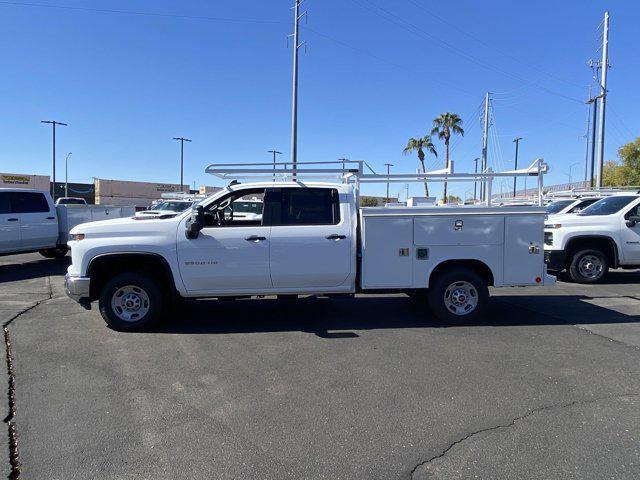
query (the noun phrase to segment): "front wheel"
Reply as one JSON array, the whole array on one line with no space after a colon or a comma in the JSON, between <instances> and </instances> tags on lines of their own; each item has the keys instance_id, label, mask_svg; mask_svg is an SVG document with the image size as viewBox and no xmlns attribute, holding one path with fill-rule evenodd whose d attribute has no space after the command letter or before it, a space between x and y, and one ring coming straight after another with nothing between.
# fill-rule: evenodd
<instances>
[{"instance_id":1,"label":"front wheel","mask_svg":"<svg viewBox=\"0 0 640 480\"><path fill-rule=\"evenodd\" d=\"M141 273L133 272L126 272L118 275L108 281L102 289L99 299L99 310L106 323L115 330L139 330L155 324L160 318L163 308L162 294L156 284L147 276Z\"/></svg>"},{"instance_id":2,"label":"front wheel","mask_svg":"<svg viewBox=\"0 0 640 480\"><path fill-rule=\"evenodd\" d=\"M570 278L575 282L585 284L597 283L602 280L607 273L609 268L609 263L607 257L602 251L595 249L588 249L579 251L572 255L570 265L568 270Z\"/></svg>"},{"instance_id":3,"label":"front wheel","mask_svg":"<svg viewBox=\"0 0 640 480\"><path fill-rule=\"evenodd\" d=\"M435 316L440 320L451 323L467 322L477 320L482 314L487 305L489 295L486 281L474 271L463 268L457 268L437 276L428 292L428 298L430 307Z\"/></svg>"}]
</instances>

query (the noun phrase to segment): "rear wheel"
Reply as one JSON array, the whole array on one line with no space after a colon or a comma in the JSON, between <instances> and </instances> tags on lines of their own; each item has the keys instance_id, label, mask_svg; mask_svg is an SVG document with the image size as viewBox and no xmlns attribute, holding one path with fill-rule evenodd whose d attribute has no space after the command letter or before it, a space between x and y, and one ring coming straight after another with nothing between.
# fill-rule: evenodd
<instances>
[{"instance_id":1,"label":"rear wheel","mask_svg":"<svg viewBox=\"0 0 640 480\"><path fill-rule=\"evenodd\" d=\"M474 321L481 316L488 303L488 289L486 281L474 271L463 268L456 268L440 275L436 278L428 292L428 299L431 310L438 319L450 323Z\"/></svg>"},{"instance_id":2,"label":"rear wheel","mask_svg":"<svg viewBox=\"0 0 640 480\"><path fill-rule=\"evenodd\" d=\"M102 289L99 299L99 310L106 323L111 327L117 330L139 330L150 326L158 322L162 313L164 304L160 290L152 280L144 274L135 272L128 272L119 274L107 282Z\"/></svg>"},{"instance_id":3,"label":"rear wheel","mask_svg":"<svg viewBox=\"0 0 640 480\"><path fill-rule=\"evenodd\" d=\"M39 253L46 258L61 258L65 257L69 250L69 248L65 246L64 247L60 246L55 248L40 250Z\"/></svg>"},{"instance_id":4,"label":"rear wheel","mask_svg":"<svg viewBox=\"0 0 640 480\"><path fill-rule=\"evenodd\" d=\"M607 273L609 268L609 262L607 256L601 251L597 249L588 249L575 252L571 258L569 269L569 276L574 282L586 284L596 283L602 280Z\"/></svg>"}]
</instances>

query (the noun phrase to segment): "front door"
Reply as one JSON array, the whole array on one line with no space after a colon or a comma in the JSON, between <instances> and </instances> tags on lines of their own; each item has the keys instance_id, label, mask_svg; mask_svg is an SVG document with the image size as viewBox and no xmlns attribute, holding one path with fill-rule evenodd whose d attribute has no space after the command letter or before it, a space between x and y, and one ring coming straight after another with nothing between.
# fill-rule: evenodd
<instances>
[{"instance_id":1,"label":"front door","mask_svg":"<svg viewBox=\"0 0 640 480\"><path fill-rule=\"evenodd\" d=\"M337 287L343 285L351 275L352 241L350 218L346 206L341 213L341 208L345 203L341 203L337 189L327 188L292 187L275 189L269 195L269 204L273 204L270 259L271 275L274 288L316 289L326 287Z\"/></svg>"},{"instance_id":2,"label":"front door","mask_svg":"<svg viewBox=\"0 0 640 480\"><path fill-rule=\"evenodd\" d=\"M248 221L245 216L234 216L234 201L245 199L262 203L265 189L248 191L234 192L215 201L205 209L206 224L196 239L188 239L184 234L186 219L180 224L177 247L181 276L186 289L190 292L201 294L222 294L226 292L241 293L259 292L271 288L269 268L270 227L262 225L263 214L257 214Z\"/></svg>"},{"instance_id":3,"label":"front door","mask_svg":"<svg viewBox=\"0 0 640 480\"><path fill-rule=\"evenodd\" d=\"M9 196L9 192L0 192L0 253L5 253L15 251L21 249L20 234L20 225L18 216L11 213L11 206Z\"/></svg>"},{"instance_id":4,"label":"front door","mask_svg":"<svg viewBox=\"0 0 640 480\"><path fill-rule=\"evenodd\" d=\"M632 216L640 216L640 204L633 206L624 216L621 224L622 256L622 261L634 263L640 262L640 222L630 227L626 225L626 221Z\"/></svg>"},{"instance_id":5,"label":"front door","mask_svg":"<svg viewBox=\"0 0 640 480\"><path fill-rule=\"evenodd\" d=\"M12 211L15 217L19 218L21 241L22 246L26 249L30 249L51 248L56 246L59 234L58 229L58 224L55 206L50 203L44 193L40 192L9 192L11 201Z\"/></svg>"}]
</instances>

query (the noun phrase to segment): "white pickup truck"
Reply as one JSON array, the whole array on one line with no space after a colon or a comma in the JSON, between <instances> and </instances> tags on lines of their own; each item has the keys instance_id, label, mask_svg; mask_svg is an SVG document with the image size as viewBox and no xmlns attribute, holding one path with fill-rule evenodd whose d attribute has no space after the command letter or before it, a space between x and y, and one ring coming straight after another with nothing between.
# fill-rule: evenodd
<instances>
[{"instance_id":1,"label":"white pickup truck","mask_svg":"<svg viewBox=\"0 0 640 480\"><path fill-rule=\"evenodd\" d=\"M640 268L640 193L622 192L599 200L576 214L551 215L545 225L545 260L550 270L557 271L566 270L573 281L580 283L596 283L602 280L610 268Z\"/></svg>"},{"instance_id":2,"label":"white pickup truck","mask_svg":"<svg viewBox=\"0 0 640 480\"><path fill-rule=\"evenodd\" d=\"M49 193L35 190L1 188L0 193L0 255L4 255L37 251L47 258L57 258L65 256L68 252L67 240L69 230L74 226L82 223L109 218L115 218L134 214L134 207L111 207L95 205L64 204L54 205Z\"/></svg>"},{"instance_id":3,"label":"white pickup truck","mask_svg":"<svg viewBox=\"0 0 640 480\"><path fill-rule=\"evenodd\" d=\"M96 299L105 322L115 329L138 329L149 325L160 318L170 298L180 298L315 295L338 296L359 293L401 292L428 297L432 313L447 321L474 319L480 315L488 300L488 287L554 284L556 278L546 274L543 256L543 228L545 212L544 207L481 207L473 206L429 207L359 208L357 189L351 184L286 181L241 184L233 183L186 212L164 219L127 218L80 225L72 229L70 242L72 262L65 278L67 294L87 308ZM261 213L253 220L233 217L233 209L239 199L263 198Z\"/></svg>"}]
</instances>

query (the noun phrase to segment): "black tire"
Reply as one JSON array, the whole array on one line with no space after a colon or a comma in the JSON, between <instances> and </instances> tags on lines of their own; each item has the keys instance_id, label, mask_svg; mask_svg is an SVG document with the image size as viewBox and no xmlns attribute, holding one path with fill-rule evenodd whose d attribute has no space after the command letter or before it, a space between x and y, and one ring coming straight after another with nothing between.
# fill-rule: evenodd
<instances>
[{"instance_id":1,"label":"black tire","mask_svg":"<svg viewBox=\"0 0 640 480\"><path fill-rule=\"evenodd\" d=\"M606 255L601 251L597 249L585 249L574 253L571 258L568 270L569 275L572 281L583 284L592 284L600 282L606 275L609 269L609 261Z\"/></svg>"},{"instance_id":2,"label":"black tire","mask_svg":"<svg viewBox=\"0 0 640 480\"><path fill-rule=\"evenodd\" d=\"M433 282L427 294L430 310L439 320L449 323L457 323L474 322L481 317L488 303L489 294L486 281L474 271L464 268L455 268L439 275ZM452 293L465 301L458 302L453 300Z\"/></svg>"},{"instance_id":3,"label":"black tire","mask_svg":"<svg viewBox=\"0 0 640 480\"><path fill-rule=\"evenodd\" d=\"M66 247L57 247L49 249L41 250L40 249L39 253L46 258L62 258L66 256L70 248Z\"/></svg>"},{"instance_id":4,"label":"black tire","mask_svg":"<svg viewBox=\"0 0 640 480\"><path fill-rule=\"evenodd\" d=\"M164 308L164 303L161 291L155 283L145 274L136 272L126 272L117 275L106 283L100 292L99 301L99 310L106 323L113 329L123 331L131 331L145 329L159 322ZM112 301L117 294L115 309ZM126 302L130 303L131 309L126 306Z\"/></svg>"}]
</instances>

